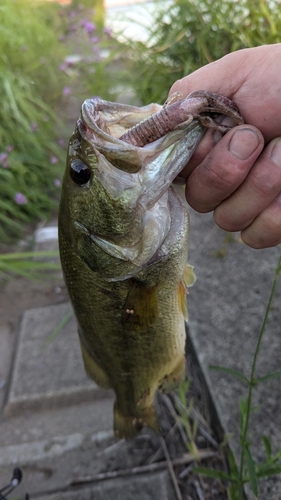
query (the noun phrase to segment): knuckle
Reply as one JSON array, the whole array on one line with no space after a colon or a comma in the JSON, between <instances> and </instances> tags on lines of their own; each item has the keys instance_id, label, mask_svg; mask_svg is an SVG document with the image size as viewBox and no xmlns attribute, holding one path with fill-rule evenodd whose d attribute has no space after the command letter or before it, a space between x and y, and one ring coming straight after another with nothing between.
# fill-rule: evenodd
<instances>
[{"instance_id":1,"label":"knuckle","mask_svg":"<svg viewBox=\"0 0 281 500\"><path fill-rule=\"evenodd\" d=\"M251 225L241 232L241 237L244 243L251 247L255 249L259 249L271 247L275 246L281 243L281 213L279 216L270 210L265 210Z\"/></svg>"},{"instance_id":2,"label":"knuckle","mask_svg":"<svg viewBox=\"0 0 281 500\"><path fill-rule=\"evenodd\" d=\"M233 183L233 173L229 167L229 165L223 163L219 165L217 163L212 155L209 155L208 160L202 164L205 171L205 176L209 184L217 189L223 189L232 187Z\"/></svg>"},{"instance_id":3,"label":"knuckle","mask_svg":"<svg viewBox=\"0 0 281 500\"><path fill-rule=\"evenodd\" d=\"M252 185L258 193L259 193L265 196L274 196L278 188L277 189L276 177L273 177L270 172L266 171L267 170L263 170L255 173L252 173L251 180Z\"/></svg>"},{"instance_id":4,"label":"knuckle","mask_svg":"<svg viewBox=\"0 0 281 500\"><path fill-rule=\"evenodd\" d=\"M281 216L277 217L273 217L268 214L264 213L264 215L261 215L261 222L263 225L264 231L266 235L270 236L271 240L278 241L281 235Z\"/></svg>"}]
</instances>

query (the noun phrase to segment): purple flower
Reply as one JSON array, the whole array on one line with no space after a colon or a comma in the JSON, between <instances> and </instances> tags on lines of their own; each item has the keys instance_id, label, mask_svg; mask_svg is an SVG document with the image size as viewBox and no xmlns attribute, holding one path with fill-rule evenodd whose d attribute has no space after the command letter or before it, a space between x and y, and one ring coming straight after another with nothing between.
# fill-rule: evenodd
<instances>
[{"instance_id":1,"label":"purple flower","mask_svg":"<svg viewBox=\"0 0 281 500\"><path fill-rule=\"evenodd\" d=\"M100 41L99 37L96 36L91 38L91 41L94 45L94 43L98 43Z\"/></svg>"},{"instance_id":2,"label":"purple flower","mask_svg":"<svg viewBox=\"0 0 281 500\"><path fill-rule=\"evenodd\" d=\"M72 67L77 64L83 61L83 57L81 55L77 54L72 54L74 55L67 56L64 61L60 66L61 71L65 71L67 68Z\"/></svg>"},{"instance_id":3,"label":"purple flower","mask_svg":"<svg viewBox=\"0 0 281 500\"><path fill-rule=\"evenodd\" d=\"M14 146L13 145L9 145L6 147L6 151L9 153L13 151L14 150Z\"/></svg>"},{"instance_id":4,"label":"purple flower","mask_svg":"<svg viewBox=\"0 0 281 500\"><path fill-rule=\"evenodd\" d=\"M96 25L93 23L85 19L81 21L81 25L88 34L91 34L96 29Z\"/></svg>"},{"instance_id":5,"label":"purple flower","mask_svg":"<svg viewBox=\"0 0 281 500\"><path fill-rule=\"evenodd\" d=\"M62 42L65 41L66 37L64 35L60 35L58 39L61 43Z\"/></svg>"},{"instance_id":6,"label":"purple flower","mask_svg":"<svg viewBox=\"0 0 281 500\"><path fill-rule=\"evenodd\" d=\"M71 88L68 86L67 86L63 88L63 95L66 96L70 95L71 93Z\"/></svg>"},{"instance_id":7,"label":"purple flower","mask_svg":"<svg viewBox=\"0 0 281 500\"><path fill-rule=\"evenodd\" d=\"M60 64L59 68L61 71L65 71L67 69L68 65L64 62L65 63Z\"/></svg>"},{"instance_id":8,"label":"purple flower","mask_svg":"<svg viewBox=\"0 0 281 500\"><path fill-rule=\"evenodd\" d=\"M58 162L58 158L57 157L53 155L53 156L50 157L50 163L52 164L56 164Z\"/></svg>"},{"instance_id":9,"label":"purple flower","mask_svg":"<svg viewBox=\"0 0 281 500\"><path fill-rule=\"evenodd\" d=\"M60 179L56 179L58 178L54 179L54 184L56 187L60 187L61 186L61 182Z\"/></svg>"},{"instance_id":10,"label":"purple flower","mask_svg":"<svg viewBox=\"0 0 281 500\"><path fill-rule=\"evenodd\" d=\"M7 153L2 152L1 154L0 152L0 164L3 168L7 168L9 165L8 161L8 157Z\"/></svg>"},{"instance_id":11,"label":"purple flower","mask_svg":"<svg viewBox=\"0 0 281 500\"><path fill-rule=\"evenodd\" d=\"M30 128L32 132L35 132L36 131L38 127L38 123L37 122L33 122L30 124Z\"/></svg>"},{"instance_id":12,"label":"purple flower","mask_svg":"<svg viewBox=\"0 0 281 500\"><path fill-rule=\"evenodd\" d=\"M111 36L112 32L112 30L110 28L106 27L103 29L103 31L106 35Z\"/></svg>"},{"instance_id":13,"label":"purple flower","mask_svg":"<svg viewBox=\"0 0 281 500\"><path fill-rule=\"evenodd\" d=\"M66 144L66 142L64 138L59 138L57 142L59 146L62 146L60 147L65 148Z\"/></svg>"},{"instance_id":14,"label":"purple flower","mask_svg":"<svg viewBox=\"0 0 281 500\"><path fill-rule=\"evenodd\" d=\"M17 192L14 197L14 201L19 205L23 205L27 204L27 199L24 194L23 194L19 192Z\"/></svg>"}]
</instances>

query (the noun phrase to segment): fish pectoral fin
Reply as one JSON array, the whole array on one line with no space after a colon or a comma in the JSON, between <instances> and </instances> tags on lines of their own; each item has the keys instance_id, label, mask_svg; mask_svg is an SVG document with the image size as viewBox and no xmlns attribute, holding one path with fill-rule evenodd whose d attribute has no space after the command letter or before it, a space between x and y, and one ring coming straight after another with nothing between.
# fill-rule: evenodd
<instances>
[{"instance_id":1,"label":"fish pectoral fin","mask_svg":"<svg viewBox=\"0 0 281 500\"><path fill-rule=\"evenodd\" d=\"M112 386L107 375L103 369L95 359L91 355L83 344L80 339L80 345L83 359L86 373L88 374L90 378L96 382L99 386L106 389L110 389Z\"/></svg>"},{"instance_id":2,"label":"fish pectoral fin","mask_svg":"<svg viewBox=\"0 0 281 500\"><path fill-rule=\"evenodd\" d=\"M178 363L171 373L167 374L159 383L158 389L162 392L168 392L176 388L183 381L185 377L186 367L186 361L184 356L183 356Z\"/></svg>"},{"instance_id":3,"label":"fish pectoral fin","mask_svg":"<svg viewBox=\"0 0 281 500\"><path fill-rule=\"evenodd\" d=\"M191 286L195 283L196 279L196 277L193 266L189 264L187 264L184 272L184 276L183 280L186 287L190 287Z\"/></svg>"},{"instance_id":4,"label":"fish pectoral fin","mask_svg":"<svg viewBox=\"0 0 281 500\"><path fill-rule=\"evenodd\" d=\"M148 287L142 284L134 283L130 289L127 296L123 310L122 321L124 328L136 331L141 331L146 329L153 324L158 313L157 294L157 287L155 286Z\"/></svg>"},{"instance_id":5,"label":"fish pectoral fin","mask_svg":"<svg viewBox=\"0 0 281 500\"><path fill-rule=\"evenodd\" d=\"M123 438L127 439L131 439L138 435L138 434L143 427L148 427L152 429L157 433L159 433L160 429L157 416L154 405L148 407L141 410L137 411L135 415L128 415L123 413L120 409L117 401L115 401L114 408L114 432L116 437L121 439Z\"/></svg>"}]
</instances>

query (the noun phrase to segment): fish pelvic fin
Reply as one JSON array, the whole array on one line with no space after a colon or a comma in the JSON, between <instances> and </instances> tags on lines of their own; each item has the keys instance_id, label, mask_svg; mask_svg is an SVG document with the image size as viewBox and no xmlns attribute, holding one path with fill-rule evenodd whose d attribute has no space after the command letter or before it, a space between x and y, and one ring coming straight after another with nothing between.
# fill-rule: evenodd
<instances>
[{"instance_id":1,"label":"fish pelvic fin","mask_svg":"<svg viewBox=\"0 0 281 500\"><path fill-rule=\"evenodd\" d=\"M160 392L168 392L177 388L180 384L185 378L186 370L186 363L185 356L182 356L175 367L174 367L173 371L169 373L161 380L160 380L158 388Z\"/></svg>"},{"instance_id":2,"label":"fish pelvic fin","mask_svg":"<svg viewBox=\"0 0 281 500\"><path fill-rule=\"evenodd\" d=\"M80 344L85 370L89 377L96 382L99 386L103 388L108 389L112 387L108 377L104 370L96 360L91 355L83 344L80 339Z\"/></svg>"},{"instance_id":3,"label":"fish pelvic fin","mask_svg":"<svg viewBox=\"0 0 281 500\"><path fill-rule=\"evenodd\" d=\"M157 433L160 433L160 429L157 415L155 409L154 404L148 407L141 410L134 415L128 415L123 413L120 409L117 401L115 401L114 408L114 431L115 437L122 439L122 438L129 439L136 437L143 427L148 427L152 429Z\"/></svg>"}]
</instances>

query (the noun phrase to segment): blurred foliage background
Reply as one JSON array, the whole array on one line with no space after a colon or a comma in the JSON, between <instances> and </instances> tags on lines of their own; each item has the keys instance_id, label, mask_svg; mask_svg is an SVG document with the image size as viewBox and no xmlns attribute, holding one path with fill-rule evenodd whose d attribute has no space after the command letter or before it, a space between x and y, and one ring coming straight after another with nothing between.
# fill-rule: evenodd
<instances>
[{"instance_id":1,"label":"blurred foliage background","mask_svg":"<svg viewBox=\"0 0 281 500\"><path fill-rule=\"evenodd\" d=\"M281 0L174 0L170 2L158 2L156 14L151 27L147 29L147 42L124 43L123 52L128 62L129 75L133 75L130 81L139 99L146 104L153 101L163 103L172 84L178 79L194 71L204 65L220 58L230 52L245 48L266 44L281 42Z\"/></svg>"},{"instance_id":2,"label":"blurred foliage background","mask_svg":"<svg viewBox=\"0 0 281 500\"><path fill-rule=\"evenodd\" d=\"M92 95L99 95L108 100L121 99L131 96L134 103L164 102L170 87L177 79L230 52L242 48L279 42L281 30L281 0L178 0L156 1L153 21L145 29L145 41L126 39L121 31L112 33L107 24L102 0L74 0L68 5L42 0L1 0L0 13L0 243L6 243L19 236L23 227L28 223L46 219L52 210L57 211L61 179L64 167L67 140L82 101ZM146 8L144 3L142 12L145 17ZM130 8L126 16L130 21Z\"/></svg>"},{"instance_id":3,"label":"blurred foliage background","mask_svg":"<svg viewBox=\"0 0 281 500\"><path fill-rule=\"evenodd\" d=\"M0 11L0 198L0 243L7 243L21 234L22 227L31 221L45 219L58 205L60 182L64 166L67 137L71 131L66 127L74 87L76 97L102 93L108 98L105 82L104 65L101 49L102 37L107 38L99 13L97 25L95 18L95 10L81 4L62 6L58 3L39 0L1 0ZM102 4L101 0L97 0L98 13Z\"/></svg>"}]
</instances>

